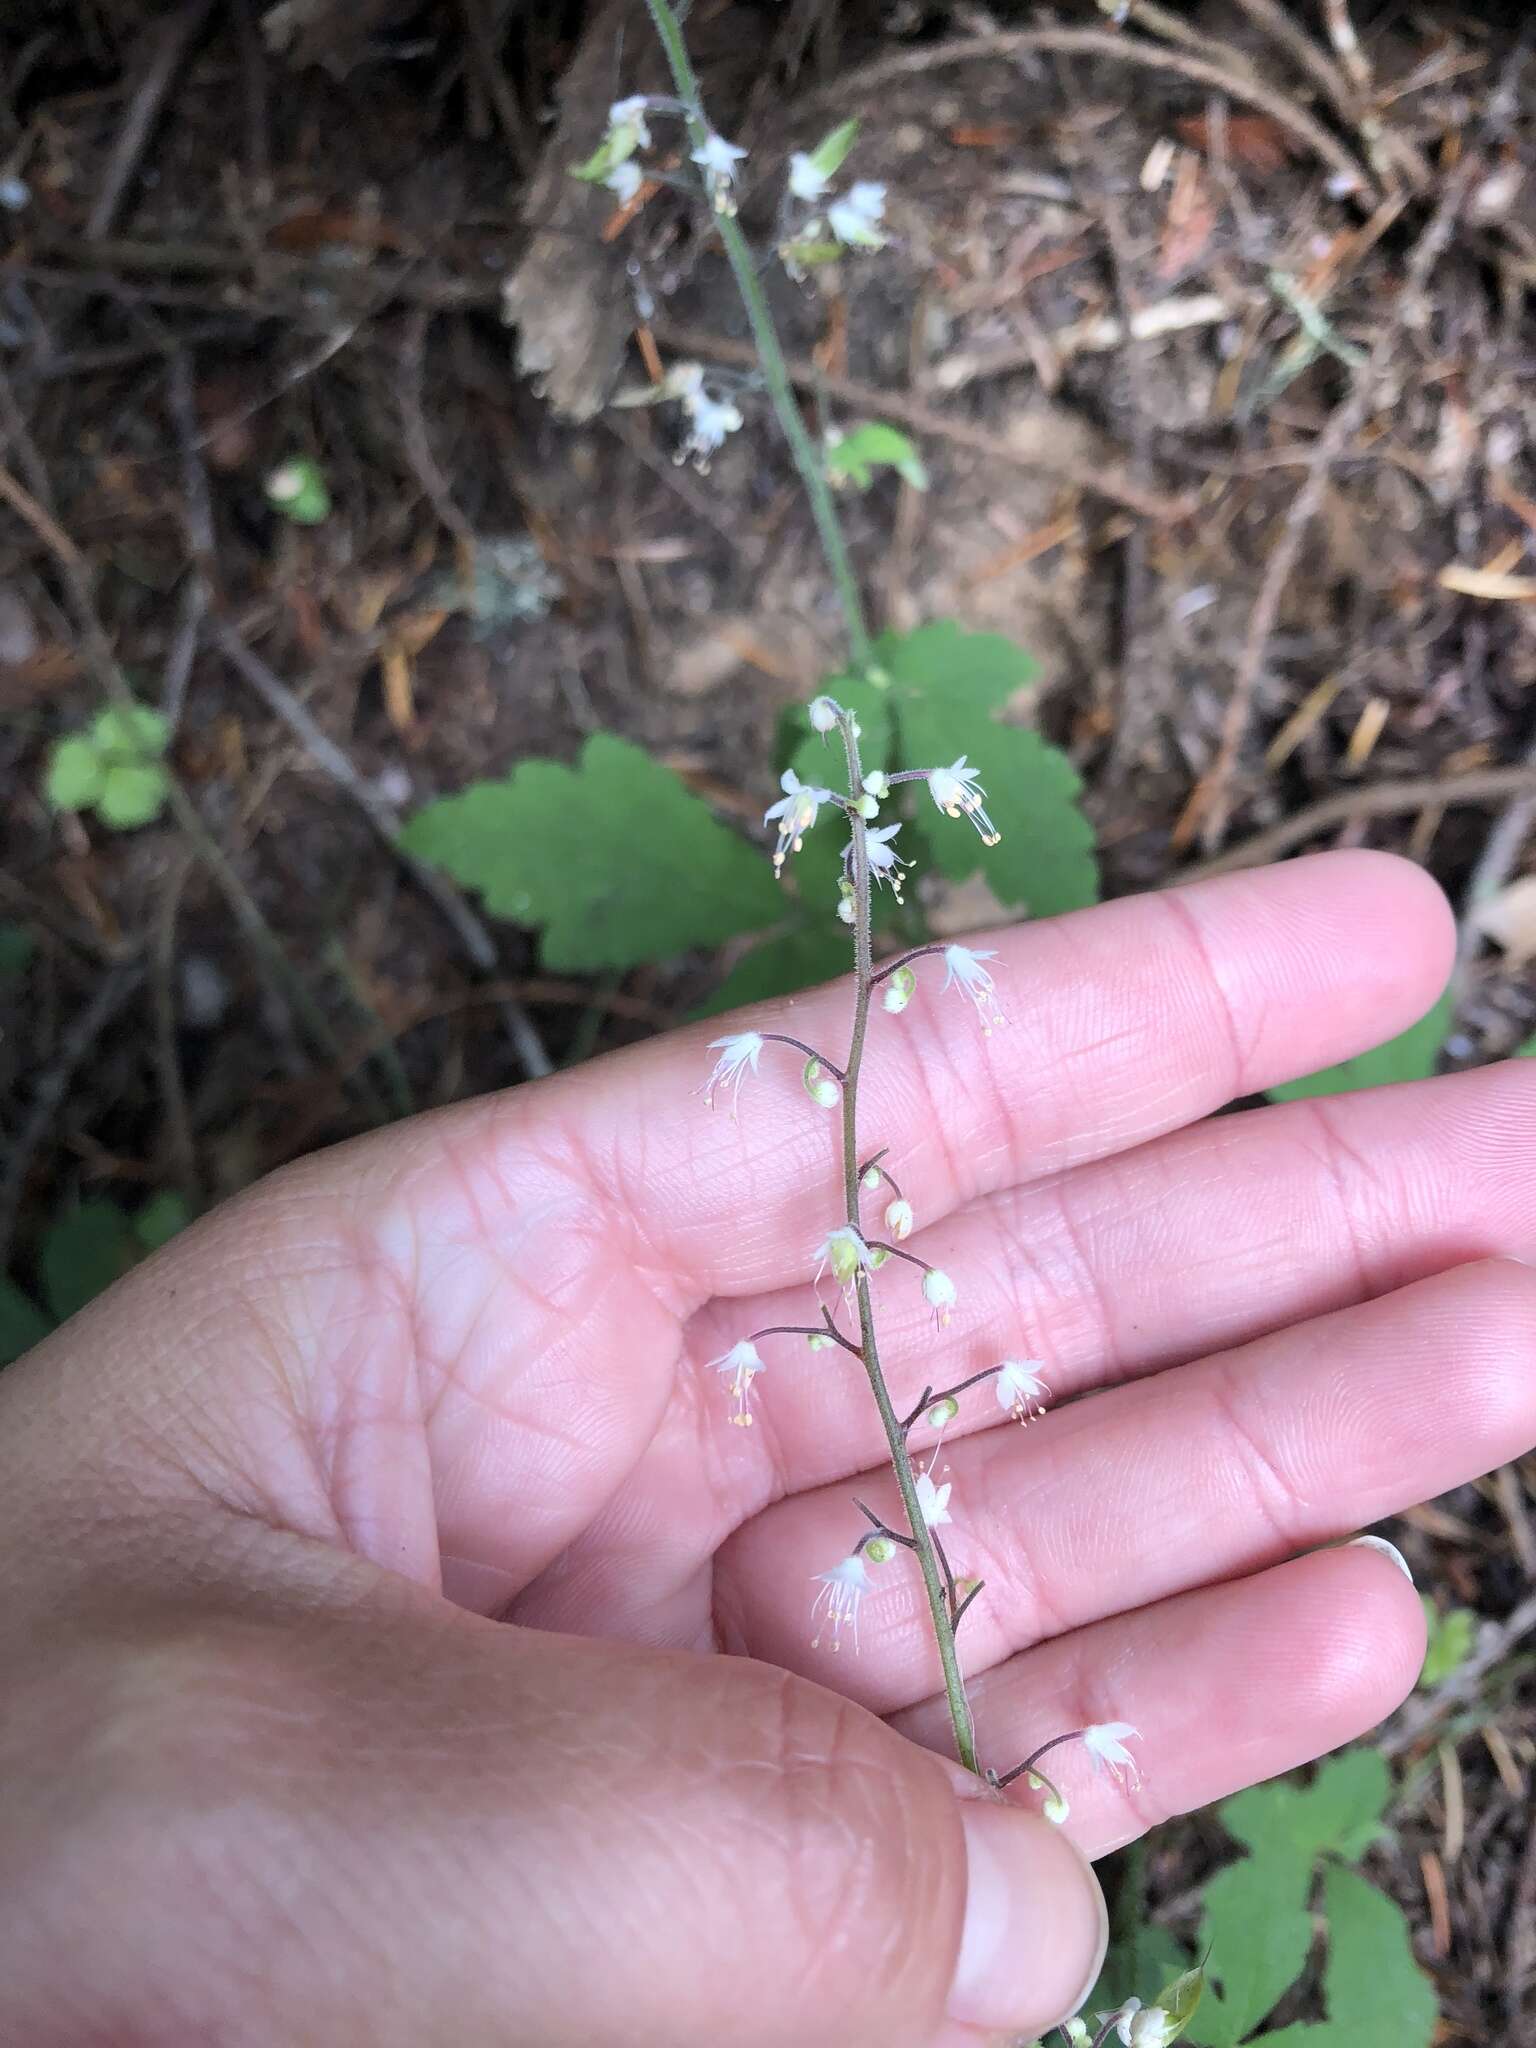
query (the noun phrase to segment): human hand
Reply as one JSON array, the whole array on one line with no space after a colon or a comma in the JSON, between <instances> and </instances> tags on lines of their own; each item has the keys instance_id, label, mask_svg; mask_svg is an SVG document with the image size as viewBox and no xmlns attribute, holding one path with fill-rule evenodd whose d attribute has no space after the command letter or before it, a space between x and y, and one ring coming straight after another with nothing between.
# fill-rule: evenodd
<instances>
[{"instance_id":1,"label":"human hand","mask_svg":"<svg viewBox=\"0 0 1536 2048\"><path fill-rule=\"evenodd\" d=\"M965 1411L945 1440L957 1567L987 1582L961 1636L984 1759L1001 1770L1061 1728L1121 1720L1139 1728L1140 1789L1058 1755L1073 1811L1064 1831L937 1759L947 1728L916 1573L886 1565L861 1614L862 1654L811 1647L811 1577L847 1550L851 1492L896 1511L866 1384L843 1353L769 1350L752 1429L734 1429L711 1360L754 1327L807 1320L812 1249L838 1214L836 1148L789 1063L764 1063L733 1118L698 1101L710 1029L686 1031L541 1084L417 1120L285 1170L187 1232L0 1380L0 2037L39 2048L104 2042L576 2048L946 2048L1044 2029L1086 1993L1102 1942L1102 1907L1085 1856L1356 1736L1407 1694L1423 1653L1419 1603L1381 1555L1317 1547L1526 1450L1536 1433L1535 1176L1536 1064L1200 1122L1225 1102L1358 1051L1420 1015L1448 971L1450 924L1433 886L1406 864L1360 853L1309 860L1001 934L998 983L1009 1026L987 1038L929 987L873 1047L861 1114L918 1211L916 1246L960 1284L948 1362L1038 1356L1057 1398L1095 1392L1025 1431ZM926 1384L930 1336L916 1288L889 1288L881 1349L898 1398ZM771 1012L813 1041L842 1027L846 996L833 988Z\"/></svg>"}]
</instances>

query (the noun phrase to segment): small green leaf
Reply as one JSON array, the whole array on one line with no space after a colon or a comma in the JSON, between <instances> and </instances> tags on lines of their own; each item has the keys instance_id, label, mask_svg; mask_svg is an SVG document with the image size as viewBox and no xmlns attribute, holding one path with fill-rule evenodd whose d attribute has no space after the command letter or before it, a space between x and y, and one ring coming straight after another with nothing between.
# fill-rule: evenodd
<instances>
[{"instance_id":1,"label":"small green leaf","mask_svg":"<svg viewBox=\"0 0 1536 2048\"><path fill-rule=\"evenodd\" d=\"M968 632L952 621L935 621L904 634L886 633L877 644L876 654L902 704L931 706L931 716L941 719L996 712L1039 675L1038 664L1013 642L1001 635ZM913 766L933 765L915 758L917 750L909 743ZM950 760L961 749L954 747L942 759Z\"/></svg>"},{"instance_id":2,"label":"small green leaf","mask_svg":"<svg viewBox=\"0 0 1536 2048\"><path fill-rule=\"evenodd\" d=\"M108 767L116 760L135 764L162 756L169 745L170 727L164 715L151 705L110 706L98 714L92 724L90 737L97 751L108 758Z\"/></svg>"},{"instance_id":3,"label":"small green leaf","mask_svg":"<svg viewBox=\"0 0 1536 2048\"><path fill-rule=\"evenodd\" d=\"M58 810L77 811L93 805L99 796L105 777L104 763L92 741L84 735L71 735L60 740L54 747L49 765L46 786L47 800Z\"/></svg>"},{"instance_id":4,"label":"small green leaf","mask_svg":"<svg viewBox=\"0 0 1536 2048\"><path fill-rule=\"evenodd\" d=\"M760 943L740 960L713 996L695 1014L701 1017L714 1016L747 1004L796 993L851 971L852 963L852 934L833 920L825 932L806 924Z\"/></svg>"},{"instance_id":5,"label":"small green leaf","mask_svg":"<svg viewBox=\"0 0 1536 2048\"><path fill-rule=\"evenodd\" d=\"M826 447L825 470L831 480L848 482L861 490L871 487L876 468L891 468L919 491L928 489L928 473L912 440L894 428L879 422L866 422L847 431Z\"/></svg>"},{"instance_id":6,"label":"small green leaf","mask_svg":"<svg viewBox=\"0 0 1536 2048\"><path fill-rule=\"evenodd\" d=\"M1174 2031L1165 2037L1171 2043L1185 2031L1202 1999L1207 1980L1205 1966L1197 1966L1183 1972L1163 1989L1152 2003L1162 2010L1173 2023Z\"/></svg>"},{"instance_id":7,"label":"small green leaf","mask_svg":"<svg viewBox=\"0 0 1536 2048\"><path fill-rule=\"evenodd\" d=\"M164 769L156 762L118 763L107 768L102 788L96 800L96 808L103 823L116 830L126 830L149 824L159 815L168 794L168 780Z\"/></svg>"},{"instance_id":8,"label":"small green leaf","mask_svg":"<svg viewBox=\"0 0 1536 2048\"><path fill-rule=\"evenodd\" d=\"M1429 1595L1421 1595L1428 1632L1428 1645L1418 1684L1423 1688L1433 1687L1452 1677L1472 1652L1478 1617L1467 1608L1453 1607L1442 1616Z\"/></svg>"},{"instance_id":9,"label":"small green leaf","mask_svg":"<svg viewBox=\"0 0 1536 2048\"><path fill-rule=\"evenodd\" d=\"M181 1232L191 1222L191 1211L185 1196L174 1190L162 1190L148 1201L138 1212L133 1221L134 1234L146 1252L157 1250Z\"/></svg>"},{"instance_id":10,"label":"small green leaf","mask_svg":"<svg viewBox=\"0 0 1536 2048\"><path fill-rule=\"evenodd\" d=\"M581 164L570 168L568 175L583 182L602 182L621 164L633 156L640 145L640 131L634 123L620 122L611 127L593 154Z\"/></svg>"},{"instance_id":11,"label":"small green leaf","mask_svg":"<svg viewBox=\"0 0 1536 2048\"><path fill-rule=\"evenodd\" d=\"M49 1334L54 1325L25 1293L9 1278L0 1277L0 1367L11 1363Z\"/></svg>"},{"instance_id":12,"label":"small green leaf","mask_svg":"<svg viewBox=\"0 0 1536 2048\"><path fill-rule=\"evenodd\" d=\"M402 836L405 847L480 893L492 914L544 929L542 956L547 967L572 971L629 967L777 924L786 907L764 851L725 827L671 772L634 746L607 733L589 739L575 768L544 760L524 761L507 780L479 784L417 812ZM837 821L823 818L816 831L837 832Z\"/></svg>"},{"instance_id":13,"label":"small green leaf","mask_svg":"<svg viewBox=\"0 0 1536 2048\"><path fill-rule=\"evenodd\" d=\"M1448 990L1424 1018L1401 1034L1370 1051L1306 1077L1272 1087L1269 1092L1277 1100L1290 1100L1346 1092L1385 1084L1425 1078L1433 1074L1440 1051L1451 1024L1454 1006Z\"/></svg>"},{"instance_id":14,"label":"small green leaf","mask_svg":"<svg viewBox=\"0 0 1536 2048\"><path fill-rule=\"evenodd\" d=\"M310 526L321 524L331 513L332 503L325 477L318 464L311 459L299 457L285 462L267 476L265 488L268 501L283 517L296 524Z\"/></svg>"},{"instance_id":15,"label":"small green leaf","mask_svg":"<svg viewBox=\"0 0 1536 2048\"><path fill-rule=\"evenodd\" d=\"M825 178L830 179L839 171L854 145L859 129L859 121L852 117L836 127L808 154L811 165Z\"/></svg>"},{"instance_id":16,"label":"small green leaf","mask_svg":"<svg viewBox=\"0 0 1536 2048\"><path fill-rule=\"evenodd\" d=\"M23 926L9 922L0 922L0 980L16 979L25 971L35 953L35 941L31 933Z\"/></svg>"},{"instance_id":17,"label":"small green leaf","mask_svg":"<svg viewBox=\"0 0 1536 2048\"><path fill-rule=\"evenodd\" d=\"M125 1214L109 1199L86 1201L54 1221L43 1240L39 1262L45 1301L57 1321L64 1322L136 1264L139 1250Z\"/></svg>"}]
</instances>

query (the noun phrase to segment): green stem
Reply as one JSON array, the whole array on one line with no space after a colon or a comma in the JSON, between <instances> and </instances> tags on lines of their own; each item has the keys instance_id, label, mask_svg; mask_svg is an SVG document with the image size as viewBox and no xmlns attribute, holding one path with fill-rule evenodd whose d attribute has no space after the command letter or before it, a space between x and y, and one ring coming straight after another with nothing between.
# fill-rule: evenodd
<instances>
[{"instance_id":1,"label":"green stem","mask_svg":"<svg viewBox=\"0 0 1536 2048\"><path fill-rule=\"evenodd\" d=\"M746 313L764 383L806 493L826 561L844 613L854 667L862 674L873 664L873 648L849 554L820 457L800 414L782 349L748 243L735 217L715 207L713 217ZM668 0L646 0L678 94L685 105L687 129L695 147L702 147L712 130L704 116L698 82L679 23Z\"/></svg>"},{"instance_id":2,"label":"green stem","mask_svg":"<svg viewBox=\"0 0 1536 2048\"><path fill-rule=\"evenodd\" d=\"M960 1668L947 1583L931 1532L922 1516L905 1428L894 1407L881 1369L868 1275L860 1268L856 1280L863 1362L883 1427L894 1472L922 1572L959 1761L979 1776L974 1729ZM855 910L856 993L852 1035L842 1096L844 1190L848 1225L862 1236L857 1115L858 1092L873 984L871 888L866 821L855 812L851 817ZM841 723L851 791L863 786L859 749L851 718L844 714Z\"/></svg>"}]
</instances>

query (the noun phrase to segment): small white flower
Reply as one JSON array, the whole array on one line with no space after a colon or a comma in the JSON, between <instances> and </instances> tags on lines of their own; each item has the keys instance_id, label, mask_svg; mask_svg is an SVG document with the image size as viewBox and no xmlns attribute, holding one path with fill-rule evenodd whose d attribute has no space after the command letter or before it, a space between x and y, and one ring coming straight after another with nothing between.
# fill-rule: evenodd
<instances>
[{"instance_id":1,"label":"small white flower","mask_svg":"<svg viewBox=\"0 0 1536 2048\"><path fill-rule=\"evenodd\" d=\"M903 1198L898 1197L890 1202L884 1213L885 1225L891 1236L898 1242L905 1240L911 1234L914 1224L914 1214L911 1204Z\"/></svg>"},{"instance_id":2,"label":"small white flower","mask_svg":"<svg viewBox=\"0 0 1536 2048\"><path fill-rule=\"evenodd\" d=\"M805 833L815 827L821 805L832 801L832 792L824 788L803 784L793 769L786 769L781 778L782 798L764 812L764 826L777 820L779 825L778 841L773 858L774 869L780 872L790 851L800 852Z\"/></svg>"},{"instance_id":3,"label":"small white flower","mask_svg":"<svg viewBox=\"0 0 1536 2048\"><path fill-rule=\"evenodd\" d=\"M811 1605L813 1622L824 1614L831 1627L831 1647L834 1653L840 1649L842 1631L845 1625L849 1628L855 1654L858 1654L858 1613L861 1602L871 1583L863 1556L854 1553L827 1571L814 1575L819 1588ZM820 1647L821 1635L819 1628L811 1643L813 1649Z\"/></svg>"},{"instance_id":4,"label":"small white flower","mask_svg":"<svg viewBox=\"0 0 1536 2048\"><path fill-rule=\"evenodd\" d=\"M922 1290L924 1297L934 1311L935 1321L940 1326L948 1322L950 1311L957 1298L957 1291L953 1282L948 1275L938 1268L930 1268L925 1271L922 1283Z\"/></svg>"},{"instance_id":5,"label":"small white flower","mask_svg":"<svg viewBox=\"0 0 1536 2048\"><path fill-rule=\"evenodd\" d=\"M613 193L621 206L628 206L637 195L643 182L643 175L639 166L632 160L626 160L616 166L601 182Z\"/></svg>"},{"instance_id":6,"label":"small white flower","mask_svg":"<svg viewBox=\"0 0 1536 2048\"><path fill-rule=\"evenodd\" d=\"M818 1249L817 1283L829 1265L836 1280L846 1289L851 1285L858 1271L874 1269L871 1250L858 1231L849 1226L840 1226L830 1232Z\"/></svg>"},{"instance_id":7,"label":"small white flower","mask_svg":"<svg viewBox=\"0 0 1536 2048\"><path fill-rule=\"evenodd\" d=\"M638 146L648 148L652 140L647 120L648 101L645 95L635 95L611 104L608 117L609 132L622 127L634 131Z\"/></svg>"},{"instance_id":8,"label":"small white flower","mask_svg":"<svg viewBox=\"0 0 1536 2048\"><path fill-rule=\"evenodd\" d=\"M866 833L867 853L870 872L875 883L889 882L898 903L901 899L902 869L907 865L896 852L891 843L902 828L899 824L871 829ZM851 856L851 841L845 853Z\"/></svg>"},{"instance_id":9,"label":"small white flower","mask_svg":"<svg viewBox=\"0 0 1536 2048\"><path fill-rule=\"evenodd\" d=\"M830 177L818 167L812 156L804 152L794 152L789 159L788 184L791 195L810 204L819 199L828 188Z\"/></svg>"},{"instance_id":10,"label":"small white flower","mask_svg":"<svg viewBox=\"0 0 1536 2048\"><path fill-rule=\"evenodd\" d=\"M716 399L703 389L683 399L690 424L689 435L679 455L684 458L691 454L700 470L707 471L709 459L720 447L729 434L740 430L744 422L739 408L728 399Z\"/></svg>"},{"instance_id":11,"label":"small white flower","mask_svg":"<svg viewBox=\"0 0 1536 2048\"><path fill-rule=\"evenodd\" d=\"M1139 1999L1133 1997L1122 2006L1117 2014L1105 2016L1113 2019L1117 2037L1125 2048L1166 2048L1176 2037L1175 2024L1170 2015L1159 2007L1145 2007Z\"/></svg>"},{"instance_id":12,"label":"small white flower","mask_svg":"<svg viewBox=\"0 0 1536 2048\"><path fill-rule=\"evenodd\" d=\"M704 1087L704 1098L707 1107L713 1108L715 1091L724 1083L732 1088L732 1112L734 1116L742 1082L749 1070L756 1076L764 1042L762 1036L754 1030L727 1035L710 1042L709 1049L718 1051L719 1057Z\"/></svg>"},{"instance_id":13,"label":"small white flower","mask_svg":"<svg viewBox=\"0 0 1536 2048\"><path fill-rule=\"evenodd\" d=\"M883 183L875 181L856 181L842 198L834 201L827 209L827 222L834 236L846 246L876 249L884 246L887 238L880 230L884 212L886 189Z\"/></svg>"},{"instance_id":14,"label":"small white flower","mask_svg":"<svg viewBox=\"0 0 1536 2048\"><path fill-rule=\"evenodd\" d=\"M704 383L704 370L702 364L695 361L684 361L673 365L667 372L660 387L663 397L681 399L686 403L692 397L702 392Z\"/></svg>"},{"instance_id":15,"label":"small white flower","mask_svg":"<svg viewBox=\"0 0 1536 2048\"><path fill-rule=\"evenodd\" d=\"M1134 1788L1140 1781L1140 1771L1135 1759L1124 1745L1125 1738L1139 1739L1139 1731L1128 1723L1095 1724L1084 1730L1082 1737L1096 1772L1107 1771L1121 1783Z\"/></svg>"},{"instance_id":16,"label":"small white flower","mask_svg":"<svg viewBox=\"0 0 1536 2048\"><path fill-rule=\"evenodd\" d=\"M819 734L826 735L837 728L841 715L840 708L830 696L822 695L812 700L808 708L808 719L812 729Z\"/></svg>"},{"instance_id":17,"label":"small white flower","mask_svg":"<svg viewBox=\"0 0 1536 2048\"><path fill-rule=\"evenodd\" d=\"M990 1034L994 1024L1000 1025L1005 1021L996 1005L994 979L982 963L996 957L996 949L975 950L956 944L950 944L943 949L947 972L943 990L955 984L971 1000L981 1021L984 1034Z\"/></svg>"},{"instance_id":18,"label":"small white flower","mask_svg":"<svg viewBox=\"0 0 1536 2048\"><path fill-rule=\"evenodd\" d=\"M955 818L965 815L974 824L985 845L996 845L1000 838L985 808L985 792L978 783L979 770L969 767L966 756L962 755L950 767L934 769L928 776L928 787L934 802L945 815Z\"/></svg>"},{"instance_id":19,"label":"small white flower","mask_svg":"<svg viewBox=\"0 0 1536 2048\"><path fill-rule=\"evenodd\" d=\"M999 1366L995 1386L997 1404L1022 1424L1027 1424L1032 1417L1044 1412L1044 1403L1049 1397L1050 1391L1034 1370L1039 1361L1006 1360Z\"/></svg>"},{"instance_id":20,"label":"small white flower","mask_svg":"<svg viewBox=\"0 0 1536 2048\"><path fill-rule=\"evenodd\" d=\"M925 1470L916 1476L916 1492L920 1513L925 1526L929 1528L951 1523L952 1519L948 1511L948 1503L953 1484L947 1482L941 1486L935 1486L930 1473Z\"/></svg>"},{"instance_id":21,"label":"small white flower","mask_svg":"<svg viewBox=\"0 0 1536 2048\"><path fill-rule=\"evenodd\" d=\"M753 1342L743 1340L734 1345L727 1353L708 1362L708 1368L730 1378L735 1407L730 1419L733 1425L751 1427L753 1420L749 1406L752 1380L765 1366Z\"/></svg>"},{"instance_id":22,"label":"small white flower","mask_svg":"<svg viewBox=\"0 0 1536 2048\"><path fill-rule=\"evenodd\" d=\"M745 149L732 144L720 135L711 133L700 147L690 152L690 157L703 171L713 205L721 212L733 211L732 189L738 164L749 154Z\"/></svg>"}]
</instances>

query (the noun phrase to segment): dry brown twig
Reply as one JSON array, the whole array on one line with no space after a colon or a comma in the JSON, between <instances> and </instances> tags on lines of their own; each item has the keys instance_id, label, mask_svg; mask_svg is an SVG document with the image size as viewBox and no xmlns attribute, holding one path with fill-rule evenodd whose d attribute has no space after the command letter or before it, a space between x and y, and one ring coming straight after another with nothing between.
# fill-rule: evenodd
<instances>
[{"instance_id":1,"label":"dry brown twig","mask_svg":"<svg viewBox=\"0 0 1536 2048\"><path fill-rule=\"evenodd\" d=\"M191 46L212 9L213 0L193 0L161 24L143 72L129 100L127 113L109 160L103 183L86 225L85 241L98 242L109 234L120 213L131 182L153 130L168 91Z\"/></svg>"},{"instance_id":2,"label":"dry brown twig","mask_svg":"<svg viewBox=\"0 0 1536 2048\"><path fill-rule=\"evenodd\" d=\"M842 75L833 86L809 97L809 106L835 102L845 109L853 99L896 80L971 61L1043 53L1106 59L1181 77L1261 110L1303 143L1353 192L1371 200L1379 196L1368 169L1305 109L1277 87L1203 59L1128 36L1103 31L1048 28L991 32L922 46L879 59Z\"/></svg>"}]
</instances>

